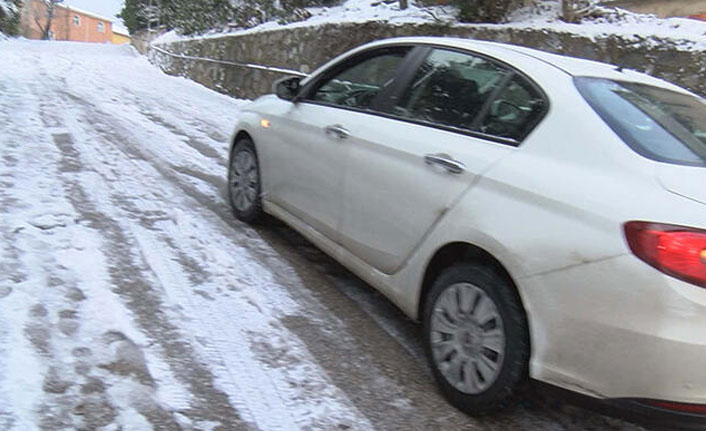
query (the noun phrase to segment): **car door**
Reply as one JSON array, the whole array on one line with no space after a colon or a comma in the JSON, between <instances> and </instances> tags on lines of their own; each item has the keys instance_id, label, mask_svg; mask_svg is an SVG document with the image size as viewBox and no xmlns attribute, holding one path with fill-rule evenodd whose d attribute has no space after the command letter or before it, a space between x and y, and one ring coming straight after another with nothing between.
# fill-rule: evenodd
<instances>
[{"instance_id":1,"label":"car door","mask_svg":"<svg viewBox=\"0 0 706 431\"><path fill-rule=\"evenodd\" d=\"M333 241L337 241L337 231L342 212L343 180L349 150L348 145L349 131L345 125L366 124L374 111L378 96L388 88L411 48L407 47L388 47L363 53L336 65L303 88L301 97L279 116L276 127L279 134L277 141L279 147L271 151L270 167L272 182L269 186L269 199L276 203Z\"/></svg>"},{"instance_id":2,"label":"car door","mask_svg":"<svg viewBox=\"0 0 706 431\"><path fill-rule=\"evenodd\" d=\"M434 48L407 81L398 97L392 98L386 110L387 116L374 116L364 125L351 125L350 153L344 179L343 213L340 230L340 242L353 254L384 273L395 273L435 225L484 171L512 152L542 112L543 100L538 90L527 84L523 78L508 67L479 55ZM530 90L524 99L517 95L518 82Z\"/></svg>"}]
</instances>

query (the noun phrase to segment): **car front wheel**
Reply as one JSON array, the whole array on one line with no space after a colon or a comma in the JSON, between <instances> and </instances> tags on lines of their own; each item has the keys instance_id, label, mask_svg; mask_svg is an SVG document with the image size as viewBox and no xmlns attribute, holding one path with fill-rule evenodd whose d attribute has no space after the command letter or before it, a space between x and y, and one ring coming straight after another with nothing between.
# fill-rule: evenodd
<instances>
[{"instance_id":1,"label":"car front wheel","mask_svg":"<svg viewBox=\"0 0 706 431\"><path fill-rule=\"evenodd\" d=\"M508 281L490 266L463 263L447 268L437 278L431 288L426 304L424 316L425 345L434 375L444 396L456 407L470 414L477 414L505 407L518 387L526 378L529 353L529 343L526 318L518 296Z\"/></svg>"},{"instance_id":2,"label":"car front wheel","mask_svg":"<svg viewBox=\"0 0 706 431\"><path fill-rule=\"evenodd\" d=\"M231 155L228 178L228 195L230 203L234 213L238 219L252 224L262 218L261 186L259 166L257 155L253 142L248 138L242 138L235 144Z\"/></svg>"}]
</instances>

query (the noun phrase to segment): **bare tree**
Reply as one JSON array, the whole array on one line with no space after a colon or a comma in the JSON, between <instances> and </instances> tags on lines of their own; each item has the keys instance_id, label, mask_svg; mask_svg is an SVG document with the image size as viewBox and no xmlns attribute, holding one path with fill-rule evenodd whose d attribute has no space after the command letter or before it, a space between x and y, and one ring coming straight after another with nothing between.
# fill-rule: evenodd
<instances>
[{"instance_id":1,"label":"bare tree","mask_svg":"<svg viewBox=\"0 0 706 431\"><path fill-rule=\"evenodd\" d=\"M44 11L34 9L34 19L42 34L42 40L49 40L51 35L51 27L55 14L55 6L59 3L63 3L64 0L43 0L39 3L43 3L45 7L45 14L41 13ZM44 21L44 25L42 25L42 21Z\"/></svg>"}]
</instances>

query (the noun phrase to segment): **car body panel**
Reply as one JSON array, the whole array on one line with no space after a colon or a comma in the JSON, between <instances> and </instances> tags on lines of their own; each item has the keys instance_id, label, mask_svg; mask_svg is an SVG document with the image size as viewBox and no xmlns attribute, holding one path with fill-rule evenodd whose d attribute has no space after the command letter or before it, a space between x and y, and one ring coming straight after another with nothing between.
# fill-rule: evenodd
<instances>
[{"instance_id":1,"label":"car body panel","mask_svg":"<svg viewBox=\"0 0 706 431\"><path fill-rule=\"evenodd\" d=\"M547 317L535 320L533 331L533 355L531 361L531 375L537 379L599 398L627 398L666 399L685 403L706 404L706 368L703 363L706 346L706 291L664 275L630 254L529 278L521 282L532 295L534 315ZM606 295L613 300L605 301Z\"/></svg>"},{"instance_id":2,"label":"car body panel","mask_svg":"<svg viewBox=\"0 0 706 431\"><path fill-rule=\"evenodd\" d=\"M363 123L350 123L351 137L342 144L350 148L346 167L342 224L340 230L342 245L370 265L386 274L397 272L421 242L449 209L455 205L461 195L492 165L516 149L512 147L456 133L436 129L395 119L369 115ZM440 166L426 163L424 155L443 155L465 165L464 171L456 174L449 172Z\"/></svg>"},{"instance_id":3,"label":"car body panel","mask_svg":"<svg viewBox=\"0 0 706 431\"><path fill-rule=\"evenodd\" d=\"M337 231L341 216L342 195L344 170L348 149L342 143L323 132L326 126L339 123L355 114L347 111L331 111L322 106L303 103L293 104L279 99L270 103L283 105L270 108L264 116L270 123L268 132L274 144L268 149L263 149L269 170L267 190L271 200L301 218L308 224L333 240L337 242Z\"/></svg>"},{"instance_id":4,"label":"car body panel","mask_svg":"<svg viewBox=\"0 0 706 431\"><path fill-rule=\"evenodd\" d=\"M669 191L701 203L706 205L706 171L703 167L681 166L677 165L661 164L656 169L656 174L661 184Z\"/></svg>"}]
</instances>

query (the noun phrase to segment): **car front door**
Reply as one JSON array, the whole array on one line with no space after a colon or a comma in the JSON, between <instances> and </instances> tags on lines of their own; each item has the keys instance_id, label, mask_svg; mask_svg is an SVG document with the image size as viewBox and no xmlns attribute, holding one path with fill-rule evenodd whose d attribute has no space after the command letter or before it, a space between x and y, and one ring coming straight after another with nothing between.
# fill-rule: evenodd
<instances>
[{"instance_id":1,"label":"car front door","mask_svg":"<svg viewBox=\"0 0 706 431\"><path fill-rule=\"evenodd\" d=\"M276 124L271 125L278 130L277 148L270 152L269 176L271 180L268 198L333 241L337 241L337 231L341 219L343 194L343 179L349 154L350 130L351 125L368 124L381 94L387 90L411 49L410 47L389 47L366 52L348 59L333 67L303 88L301 98L278 116Z\"/></svg>"},{"instance_id":2,"label":"car front door","mask_svg":"<svg viewBox=\"0 0 706 431\"><path fill-rule=\"evenodd\" d=\"M506 155L510 154L542 113L543 100L539 92L508 67L483 57L450 50L433 49L403 86L404 90L388 104L386 116L373 116L364 124L351 125L350 153L344 179L344 203L340 234L341 244L358 257L384 273L394 273L401 267L427 234L483 172Z\"/></svg>"}]
</instances>

